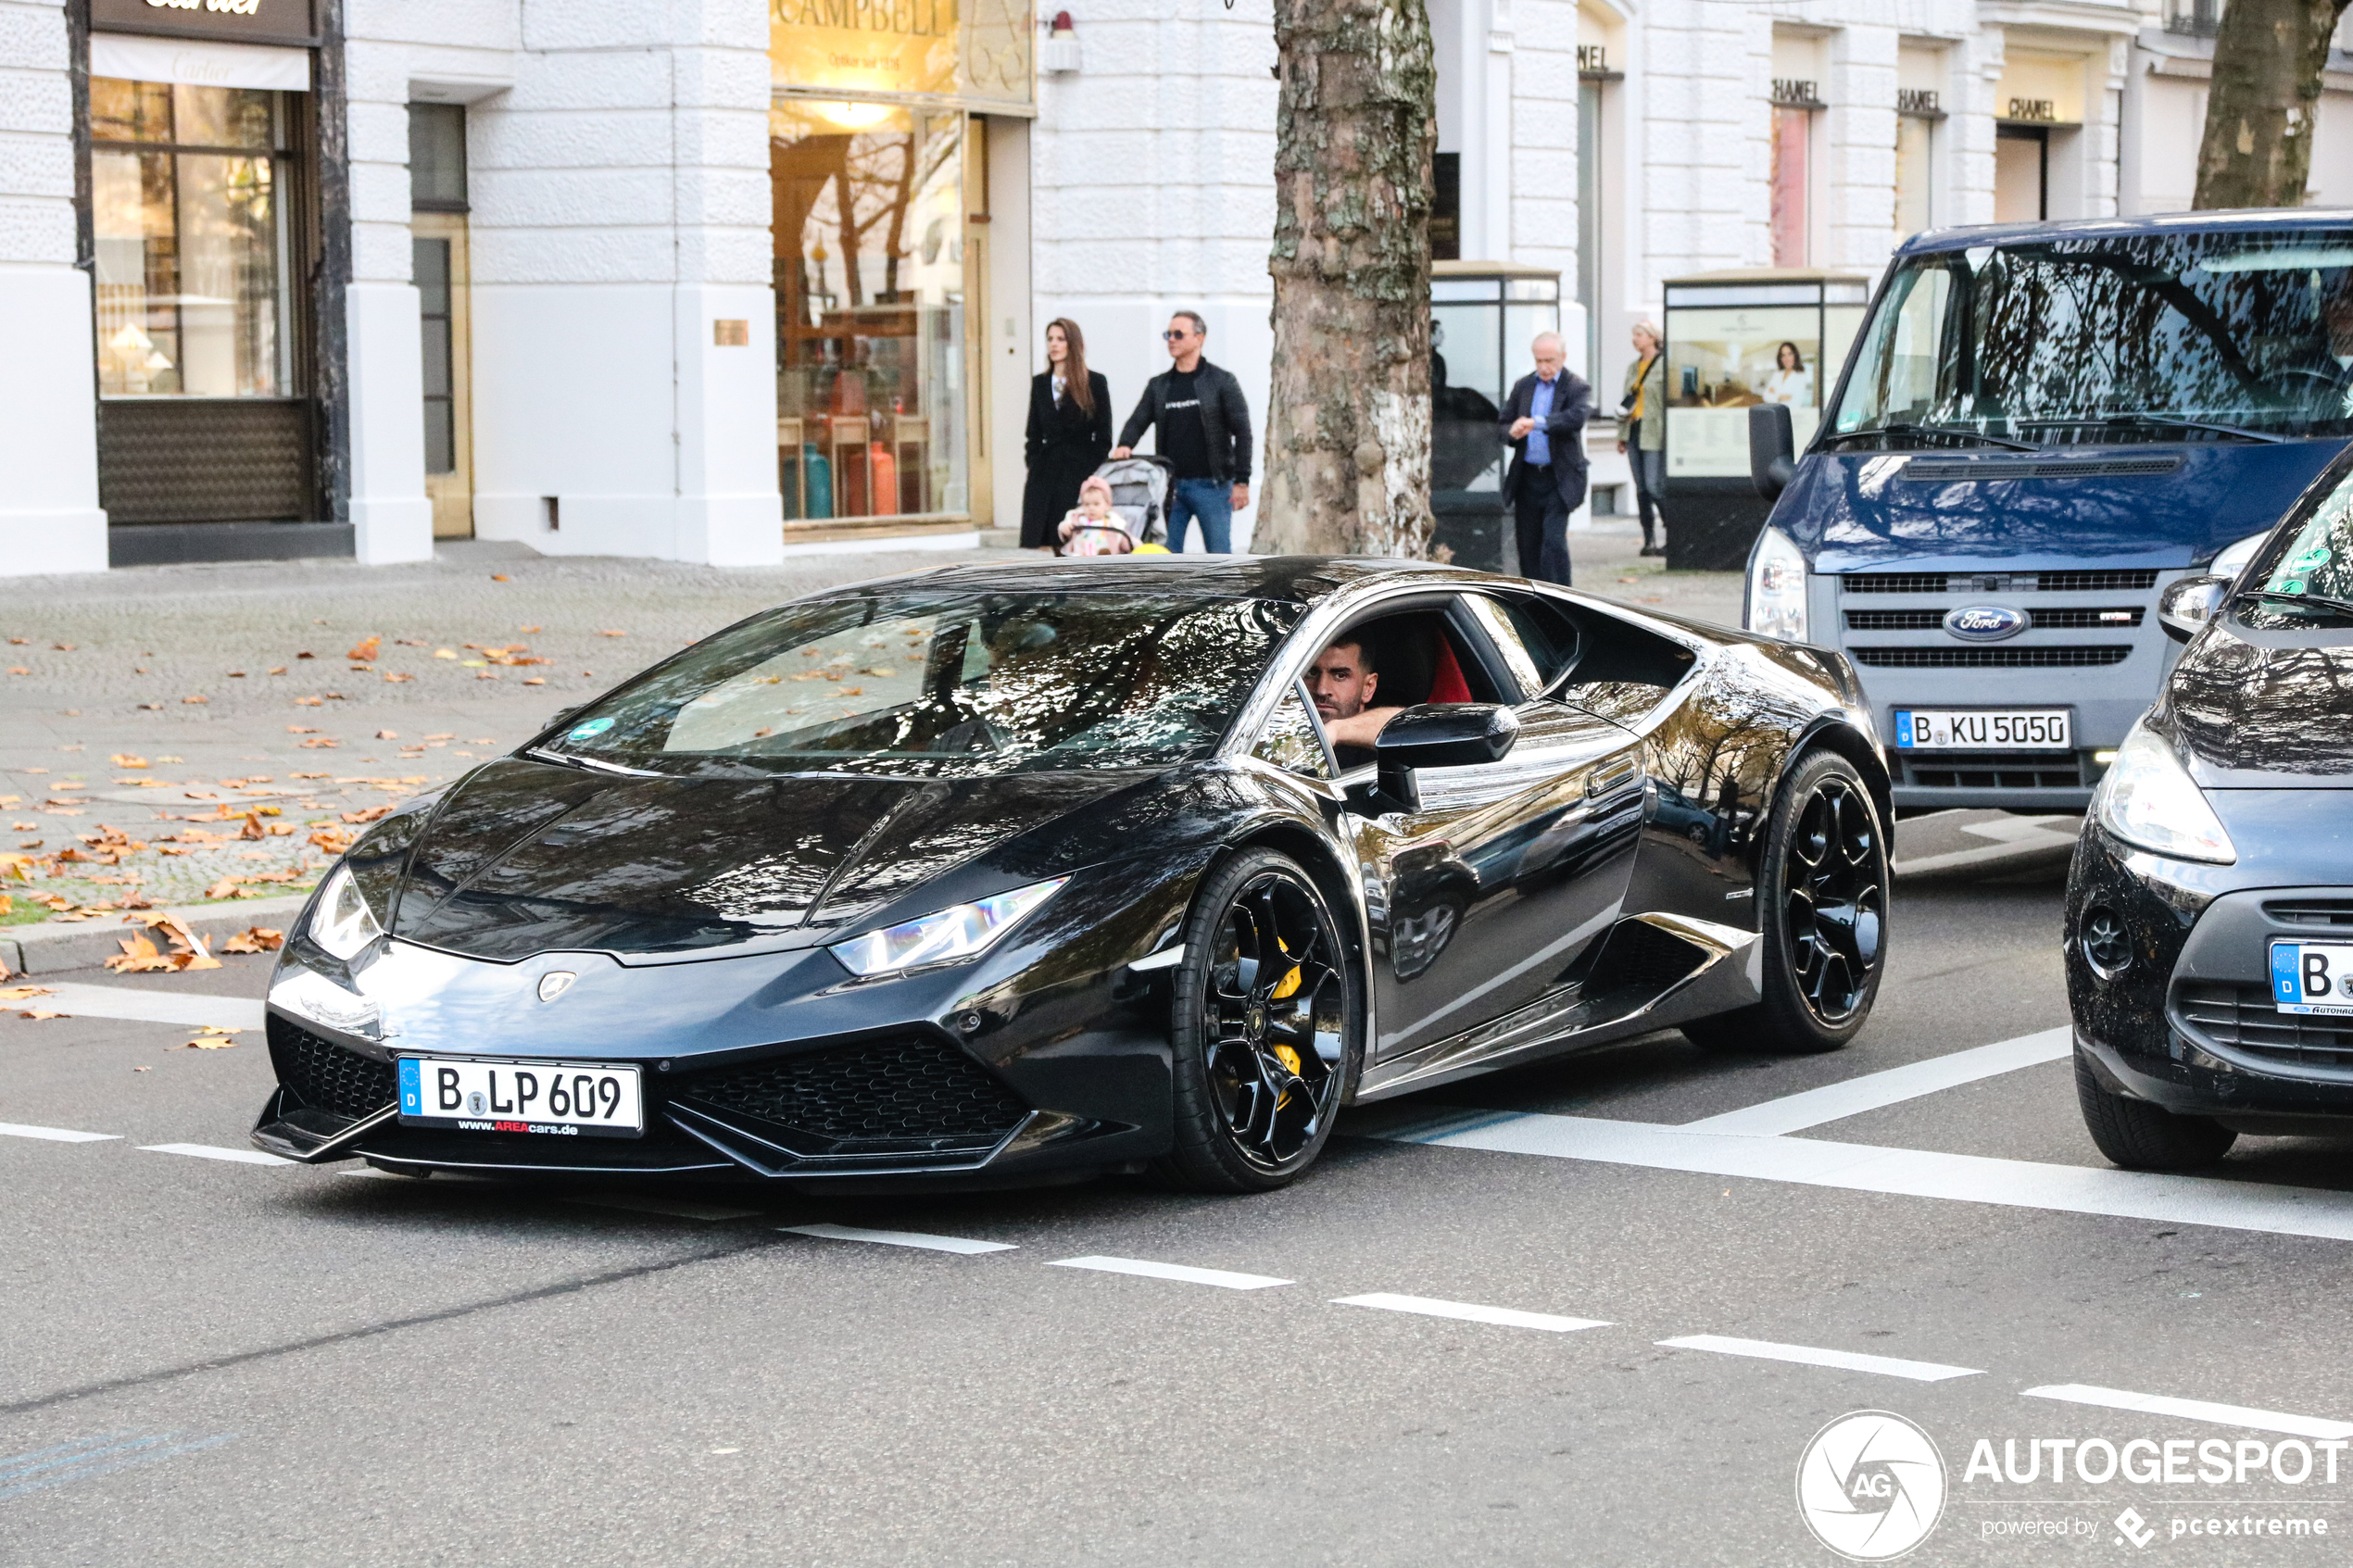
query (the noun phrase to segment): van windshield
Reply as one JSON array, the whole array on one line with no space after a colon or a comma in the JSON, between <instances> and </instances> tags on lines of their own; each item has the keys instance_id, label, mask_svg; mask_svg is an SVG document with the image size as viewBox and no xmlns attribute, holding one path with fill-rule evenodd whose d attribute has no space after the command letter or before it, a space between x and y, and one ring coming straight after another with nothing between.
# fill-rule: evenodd
<instances>
[{"instance_id":1,"label":"van windshield","mask_svg":"<svg viewBox=\"0 0 2353 1568\"><path fill-rule=\"evenodd\" d=\"M1860 352L1829 424L1825 443L1847 447L2254 440L2353 433L2353 230L2274 234L2222 233L2075 238L1985 246L1911 257L1891 278L1864 332Z\"/></svg>"}]
</instances>

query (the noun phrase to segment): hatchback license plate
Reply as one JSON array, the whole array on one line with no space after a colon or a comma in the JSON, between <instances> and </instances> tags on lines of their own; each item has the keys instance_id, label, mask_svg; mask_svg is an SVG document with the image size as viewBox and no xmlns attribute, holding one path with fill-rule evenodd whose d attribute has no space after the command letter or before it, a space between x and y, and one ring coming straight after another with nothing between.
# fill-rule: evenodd
<instances>
[{"instance_id":1,"label":"hatchback license plate","mask_svg":"<svg viewBox=\"0 0 2353 1568\"><path fill-rule=\"evenodd\" d=\"M2353 1016L2353 944L2274 941L2270 947L2271 990L2278 1011L2306 1015Z\"/></svg>"},{"instance_id":2,"label":"hatchback license plate","mask_svg":"<svg viewBox=\"0 0 2353 1568\"><path fill-rule=\"evenodd\" d=\"M1944 749L1964 750L2072 750L2070 715L2068 709L1986 710L1898 709L1894 713L1897 748L1910 750Z\"/></svg>"},{"instance_id":3,"label":"hatchback license plate","mask_svg":"<svg viewBox=\"0 0 2353 1568\"><path fill-rule=\"evenodd\" d=\"M640 1069L634 1065L404 1057L397 1060L400 1123L474 1131L619 1137L643 1135Z\"/></svg>"}]
</instances>

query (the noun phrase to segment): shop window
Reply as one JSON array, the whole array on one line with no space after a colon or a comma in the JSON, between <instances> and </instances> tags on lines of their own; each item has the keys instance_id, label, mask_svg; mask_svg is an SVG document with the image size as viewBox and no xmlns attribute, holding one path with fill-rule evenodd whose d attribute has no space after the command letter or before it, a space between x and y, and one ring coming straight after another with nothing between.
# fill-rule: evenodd
<instances>
[{"instance_id":1,"label":"shop window","mask_svg":"<svg viewBox=\"0 0 2353 1568\"><path fill-rule=\"evenodd\" d=\"M1809 264L1808 179L1812 115L1808 108L1777 105L1773 107L1770 155L1769 224L1773 265L1781 268L1803 268Z\"/></svg>"},{"instance_id":2,"label":"shop window","mask_svg":"<svg viewBox=\"0 0 2353 1568\"><path fill-rule=\"evenodd\" d=\"M293 393L286 227L281 193L286 188L287 117L282 94L268 91L138 82L94 76L91 80L92 208L95 247L97 350L100 392L111 396L276 397Z\"/></svg>"},{"instance_id":3,"label":"shop window","mask_svg":"<svg viewBox=\"0 0 2353 1568\"><path fill-rule=\"evenodd\" d=\"M1895 168L1895 227L1898 237L1907 237L1933 226L1933 147L1935 120L1923 116L1906 113L1898 115Z\"/></svg>"},{"instance_id":4,"label":"shop window","mask_svg":"<svg viewBox=\"0 0 2353 1568\"><path fill-rule=\"evenodd\" d=\"M965 398L964 116L876 103L791 101L771 109L777 310L779 478L787 519L963 514L968 510Z\"/></svg>"}]
</instances>

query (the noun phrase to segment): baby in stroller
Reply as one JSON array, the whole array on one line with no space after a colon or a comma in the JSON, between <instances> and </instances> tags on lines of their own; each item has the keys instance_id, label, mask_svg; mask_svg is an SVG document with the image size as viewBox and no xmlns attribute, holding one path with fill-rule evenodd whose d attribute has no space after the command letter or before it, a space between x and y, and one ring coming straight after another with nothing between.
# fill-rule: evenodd
<instances>
[{"instance_id":1,"label":"baby in stroller","mask_svg":"<svg viewBox=\"0 0 2353 1568\"><path fill-rule=\"evenodd\" d=\"M1137 542L1128 531L1126 520L1114 510L1111 485L1101 473L1090 475L1080 485L1077 507L1069 512L1059 526L1060 554L1066 556L1098 556L1133 553Z\"/></svg>"}]
</instances>

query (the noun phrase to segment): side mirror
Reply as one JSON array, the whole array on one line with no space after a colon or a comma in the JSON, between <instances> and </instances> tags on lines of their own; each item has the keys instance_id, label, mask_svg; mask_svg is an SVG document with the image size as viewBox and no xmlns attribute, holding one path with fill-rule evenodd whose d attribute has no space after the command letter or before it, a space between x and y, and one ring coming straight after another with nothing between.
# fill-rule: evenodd
<instances>
[{"instance_id":1,"label":"side mirror","mask_svg":"<svg viewBox=\"0 0 2353 1568\"><path fill-rule=\"evenodd\" d=\"M2198 576L2183 579L2168 586L2161 595L2158 613L2164 633L2179 642L2189 643L2222 608L2230 580L2216 576Z\"/></svg>"},{"instance_id":2,"label":"side mirror","mask_svg":"<svg viewBox=\"0 0 2353 1568\"><path fill-rule=\"evenodd\" d=\"M1752 482L1758 495L1768 501L1776 498L1786 488L1793 473L1795 460L1793 425L1789 406L1778 404L1757 404L1749 408L1748 433Z\"/></svg>"},{"instance_id":3,"label":"side mirror","mask_svg":"<svg viewBox=\"0 0 2353 1568\"><path fill-rule=\"evenodd\" d=\"M1509 709L1496 704L1422 704L1397 714L1382 730L1375 744L1376 779L1366 805L1376 811L1414 811L1420 808L1416 769L1472 766L1501 759L1510 752L1520 732L1517 719Z\"/></svg>"}]
</instances>

